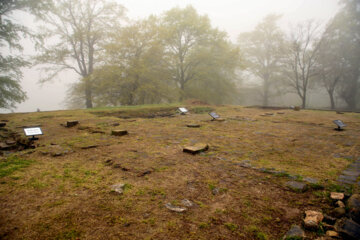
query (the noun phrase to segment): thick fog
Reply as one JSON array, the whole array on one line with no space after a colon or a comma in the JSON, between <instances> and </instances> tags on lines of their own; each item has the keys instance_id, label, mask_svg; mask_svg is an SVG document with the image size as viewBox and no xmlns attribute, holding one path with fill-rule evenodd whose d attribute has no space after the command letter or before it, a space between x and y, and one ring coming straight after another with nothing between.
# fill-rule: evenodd
<instances>
[{"instance_id":1,"label":"thick fog","mask_svg":"<svg viewBox=\"0 0 360 240\"><path fill-rule=\"evenodd\" d=\"M286 32L290 32L291 26L295 26L300 22L310 19L314 19L319 24L321 28L324 28L329 20L335 15L340 8L337 0L254 0L250 1L246 0L224 0L220 1L198 0L138 0L124 1L118 0L117 2L121 4L127 9L126 14L129 22L146 18L151 14L159 16L165 12L177 6L183 8L190 5L197 11L199 15L208 15L212 26L226 32L233 43L237 44L239 35L244 32L252 31L262 20L267 14L279 14L281 17L278 22L279 27ZM38 80L42 77L38 65L30 68L23 68L23 76L21 83L23 90L27 93L28 99L22 103L17 105L15 112L31 112L40 109L41 111L65 109L66 94L70 84L78 81L80 77L73 72L68 70L60 74L53 80L40 85ZM315 95L310 91L308 99L311 102L313 107L329 107L329 101L325 91L322 93L317 90ZM35 18L22 12L15 12L12 18L34 31L39 23L35 21ZM270 105L301 105L300 99L295 95L285 94L273 101ZM31 61L31 55L36 53L30 40L22 40L21 43L24 47L24 53ZM241 104L260 105L261 101L255 96L244 94ZM0 109L3 112L9 112L9 110Z\"/></svg>"}]
</instances>

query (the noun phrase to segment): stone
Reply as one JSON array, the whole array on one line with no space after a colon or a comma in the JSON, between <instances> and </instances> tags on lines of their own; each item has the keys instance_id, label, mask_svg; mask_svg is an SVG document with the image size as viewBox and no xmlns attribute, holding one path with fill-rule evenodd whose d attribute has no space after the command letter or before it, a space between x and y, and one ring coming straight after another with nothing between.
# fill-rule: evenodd
<instances>
[{"instance_id":1,"label":"stone","mask_svg":"<svg viewBox=\"0 0 360 240\"><path fill-rule=\"evenodd\" d=\"M207 144L201 143L197 143L191 146L186 146L183 148L183 152L192 153L190 154L195 154L208 150L208 148L209 148Z\"/></svg>"},{"instance_id":2,"label":"stone","mask_svg":"<svg viewBox=\"0 0 360 240\"><path fill-rule=\"evenodd\" d=\"M344 198L344 193L336 192L331 192L330 194L330 198L334 200L343 200Z\"/></svg>"},{"instance_id":3,"label":"stone","mask_svg":"<svg viewBox=\"0 0 360 240\"><path fill-rule=\"evenodd\" d=\"M343 208L345 208L345 204L341 201L340 200L336 202L336 206Z\"/></svg>"},{"instance_id":4,"label":"stone","mask_svg":"<svg viewBox=\"0 0 360 240\"><path fill-rule=\"evenodd\" d=\"M301 239L305 238L305 233L303 229L299 226L297 225L293 225L285 235L283 238L284 240L287 239L291 238L296 239Z\"/></svg>"},{"instance_id":5,"label":"stone","mask_svg":"<svg viewBox=\"0 0 360 240\"><path fill-rule=\"evenodd\" d=\"M346 211L344 207L338 207L334 209L333 209L330 214L332 216L336 218L340 218L344 216L346 213Z\"/></svg>"},{"instance_id":6,"label":"stone","mask_svg":"<svg viewBox=\"0 0 360 240\"><path fill-rule=\"evenodd\" d=\"M96 145L88 145L86 146L82 146L81 149L87 149L95 148L99 147Z\"/></svg>"},{"instance_id":7,"label":"stone","mask_svg":"<svg viewBox=\"0 0 360 240\"><path fill-rule=\"evenodd\" d=\"M200 124L187 124L186 126L190 128L199 128L200 126Z\"/></svg>"},{"instance_id":8,"label":"stone","mask_svg":"<svg viewBox=\"0 0 360 240\"><path fill-rule=\"evenodd\" d=\"M308 183L311 184L318 184L319 181L316 179L310 177L306 177L302 179L304 180L303 181Z\"/></svg>"},{"instance_id":9,"label":"stone","mask_svg":"<svg viewBox=\"0 0 360 240\"><path fill-rule=\"evenodd\" d=\"M129 134L128 133L128 131L126 130L112 130L111 135L116 136L121 136Z\"/></svg>"},{"instance_id":10,"label":"stone","mask_svg":"<svg viewBox=\"0 0 360 240\"><path fill-rule=\"evenodd\" d=\"M220 189L219 188L216 188L212 189L212 194L214 195L218 195L220 193Z\"/></svg>"},{"instance_id":11,"label":"stone","mask_svg":"<svg viewBox=\"0 0 360 240\"><path fill-rule=\"evenodd\" d=\"M352 219L353 220L359 224L360 224L360 194L353 194L348 200L347 205L349 210L349 214Z\"/></svg>"},{"instance_id":12,"label":"stone","mask_svg":"<svg viewBox=\"0 0 360 240\"><path fill-rule=\"evenodd\" d=\"M335 223L337 219L328 215L324 214L324 219L323 220L324 222L332 225L335 224Z\"/></svg>"},{"instance_id":13,"label":"stone","mask_svg":"<svg viewBox=\"0 0 360 240\"><path fill-rule=\"evenodd\" d=\"M0 122L0 127L5 127L6 125L6 123L4 122Z\"/></svg>"},{"instance_id":14,"label":"stone","mask_svg":"<svg viewBox=\"0 0 360 240\"><path fill-rule=\"evenodd\" d=\"M186 199L183 199L181 202L182 205L186 207L193 207L194 206L194 202L193 204L190 200Z\"/></svg>"},{"instance_id":15,"label":"stone","mask_svg":"<svg viewBox=\"0 0 360 240\"><path fill-rule=\"evenodd\" d=\"M138 177L142 177L151 173L153 172L150 170L148 170L143 172L139 174L138 173Z\"/></svg>"},{"instance_id":16,"label":"stone","mask_svg":"<svg viewBox=\"0 0 360 240\"><path fill-rule=\"evenodd\" d=\"M305 192L307 189L307 185L305 183L294 181L288 181L287 183L286 181L286 186L288 187L292 190L298 192Z\"/></svg>"},{"instance_id":17,"label":"stone","mask_svg":"<svg viewBox=\"0 0 360 240\"><path fill-rule=\"evenodd\" d=\"M67 121L65 126L67 127L71 127L75 126L79 124L79 121L75 120L70 120L72 121Z\"/></svg>"},{"instance_id":18,"label":"stone","mask_svg":"<svg viewBox=\"0 0 360 240\"><path fill-rule=\"evenodd\" d=\"M277 114L281 114L279 115L284 114L285 114L285 112L277 112Z\"/></svg>"},{"instance_id":19,"label":"stone","mask_svg":"<svg viewBox=\"0 0 360 240\"><path fill-rule=\"evenodd\" d=\"M170 203L166 203L165 206L166 208L172 211L180 213L184 212L188 209L183 207L178 207L173 205Z\"/></svg>"},{"instance_id":20,"label":"stone","mask_svg":"<svg viewBox=\"0 0 360 240\"><path fill-rule=\"evenodd\" d=\"M305 228L312 229L317 229L320 223L323 219L323 214L317 211L310 210L306 210L308 211L305 211L305 215L306 215L304 220L304 224Z\"/></svg>"},{"instance_id":21,"label":"stone","mask_svg":"<svg viewBox=\"0 0 360 240\"><path fill-rule=\"evenodd\" d=\"M301 108L299 106L295 106L294 109L296 111L300 111Z\"/></svg>"},{"instance_id":22,"label":"stone","mask_svg":"<svg viewBox=\"0 0 360 240\"><path fill-rule=\"evenodd\" d=\"M115 184L111 186L111 191L116 193L119 194L123 194L124 190L124 188L125 184L121 183L117 183L119 184Z\"/></svg>"},{"instance_id":23,"label":"stone","mask_svg":"<svg viewBox=\"0 0 360 240\"><path fill-rule=\"evenodd\" d=\"M326 236L330 237L334 237L335 238L339 237L339 233L335 231L329 230L327 231L326 232Z\"/></svg>"},{"instance_id":24,"label":"stone","mask_svg":"<svg viewBox=\"0 0 360 240\"><path fill-rule=\"evenodd\" d=\"M345 219L344 223L339 232L341 237L342 237L345 239L351 239L356 240L360 239L360 225L353 221L349 219Z\"/></svg>"}]
</instances>

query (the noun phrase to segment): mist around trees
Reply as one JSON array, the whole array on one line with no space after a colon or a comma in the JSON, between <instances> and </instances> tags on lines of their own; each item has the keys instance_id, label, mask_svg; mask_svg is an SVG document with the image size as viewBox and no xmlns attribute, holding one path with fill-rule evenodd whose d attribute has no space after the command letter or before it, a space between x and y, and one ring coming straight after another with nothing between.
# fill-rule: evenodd
<instances>
[{"instance_id":1,"label":"mist around trees","mask_svg":"<svg viewBox=\"0 0 360 240\"><path fill-rule=\"evenodd\" d=\"M230 41L226 32L213 27L208 16L199 14L191 5L184 8L175 7L157 16L152 15L136 21L126 18L126 7L112 1L80 0L38 1L5 0L0 3L0 47L15 49L7 54L0 54L0 108L10 109L26 99L26 94L22 89L19 81L22 77L20 68L31 64L40 66L47 76L40 81L44 83L55 78L64 70L74 71L79 77L77 82L69 87L67 99L68 107L81 108L179 102L189 99L196 99L213 104L246 104L268 106L288 106L286 99L296 97L299 106L306 108L310 107L315 103L309 97L310 92L316 96L327 96L328 108L334 109L343 108L357 111L360 107L360 0L343 0L339 3L341 7L338 13L327 23L319 23L313 20L307 20L299 23L288 30L280 28L278 24L281 15L270 14L261 20L253 31L241 33L236 42ZM28 29L15 23L10 15L15 11L25 11L35 15L42 25L39 29ZM34 39L38 54L30 61L25 61L21 54L22 47L20 41L22 35L29 35Z\"/></svg>"}]
</instances>

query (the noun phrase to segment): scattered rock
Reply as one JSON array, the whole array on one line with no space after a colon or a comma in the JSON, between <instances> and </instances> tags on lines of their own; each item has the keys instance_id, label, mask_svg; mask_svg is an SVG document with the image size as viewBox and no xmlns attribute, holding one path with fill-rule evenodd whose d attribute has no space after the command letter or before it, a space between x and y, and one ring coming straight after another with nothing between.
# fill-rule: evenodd
<instances>
[{"instance_id":1,"label":"scattered rock","mask_svg":"<svg viewBox=\"0 0 360 240\"><path fill-rule=\"evenodd\" d=\"M113 168L117 168L115 169L119 168L123 171L127 171L131 170L127 168L122 166L119 164L115 164L114 163Z\"/></svg>"},{"instance_id":2,"label":"scattered rock","mask_svg":"<svg viewBox=\"0 0 360 240\"><path fill-rule=\"evenodd\" d=\"M193 154L195 154L208 150L208 148L209 148L207 144L202 143L199 143L195 144L191 146L186 146L183 148L183 152L187 152Z\"/></svg>"},{"instance_id":3,"label":"scattered rock","mask_svg":"<svg viewBox=\"0 0 360 240\"><path fill-rule=\"evenodd\" d=\"M301 239L305 237L305 233L303 229L299 226L297 225L293 225L290 229L285 235L283 238L284 240L287 239L291 238L296 239Z\"/></svg>"},{"instance_id":4,"label":"scattered rock","mask_svg":"<svg viewBox=\"0 0 360 240\"><path fill-rule=\"evenodd\" d=\"M286 186L293 190L297 192L305 192L307 189L307 185L305 183L294 181L288 181L286 184Z\"/></svg>"},{"instance_id":5,"label":"scattered rock","mask_svg":"<svg viewBox=\"0 0 360 240\"><path fill-rule=\"evenodd\" d=\"M170 203L166 203L165 206L166 208L172 211L180 213L184 212L188 209L186 208L178 207L173 205Z\"/></svg>"},{"instance_id":6,"label":"scattered rock","mask_svg":"<svg viewBox=\"0 0 360 240\"><path fill-rule=\"evenodd\" d=\"M192 128L199 128L200 126L200 124L187 124L187 127Z\"/></svg>"},{"instance_id":7,"label":"scattered rock","mask_svg":"<svg viewBox=\"0 0 360 240\"><path fill-rule=\"evenodd\" d=\"M67 127L71 127L75 126L79 124L79 121L75 120L71 120L73 121L67 121L65 126Z\"/></svg>"},{"instance_id":8,"label":"scattered rock","mask_svg":"<svg viewBox=\"0 0 360 240\"><path fill-rule=\"evenodd\" d=\"M344 207L338 207L334 209L333 209L330 214L332 216L336 218L340 218L344 216L346 213L346 211Z\"/></svg>"},{"instance_id":9,"label":"scattered rock","mask_svg":"<svg viewBox=\"0 0 360 240\"><path fill-rule=\"evenodd\" d=\"M328 215L324 214L324 219L322 220L326 223L330 224L331 225L335 224L335 223L337 219Z\"/></svg>"},{"instance_id":10,"label":"scattered rock","mask_svg":"<svg viewBox=\"0 0 360 240\"><path fill-rule=\"evenodd\" d=\"M87 145L89 146L84 146L80 148L82 149L87 149L96 148L99 146L95 145Z\"/></svg>"},{"instance_id":11,"label":"scattered rock","mask_svg":"<svg viewBox=\"0 0 360 240\"><path fill-rule=\"evenodd\" d=\"M219 188L216 188L212 189L212 194L214 195L218 195L220 193L220 189Z\"/></svg>"},{"instance_id":12,"label":"scattered rock","mask_svg":"<svg viewBox=\"0 0 360 240\"><path fill-rule=\"evenodd\" d=\"M341 237L342 237L345 239L349 239L356 240L360 239L360 225L353 221L349 219L346 219L342 227L339 232Z\"/></svg>"},{"instance_id":13,"label":"scattered rock","mask_svg":"<svg viewBox=\"0 0 360 240\"><path fill-rule=\"evenodd\" d=\"M344 193L336 192L331 192L330 194L330 198L334 200L343 200L344 198Z\"/></svg>"},{"instance_id":14,"label":"scattered rock","mask_svg":"<svg viewBox=\"0 0 360 240\"><path fill-rule=\"evenodd\" d=\"M153 172L150 170L148 170L143 172L139 174L138 173L138 177L142 177L151 173Z\"/></svg>"},{"instance_id":15,"label":"scattered rock","mask_svg":"<svg viewBox=\"0 0 360 240\"><path fill-rule=\"evenodd\" d=\"M305 215L306 215L304 220L304 224L305 228L312 229L317 229L320 223L323 219L323 214L317 211L310 210L306 210L308 211L305 211Z\"/></svg>"},{"instance_id":16,"label":"scattered rock","mask_svg":"<svg viewBox=\"0 0 360 240\"><path fill-rule=\"evenodd\" d=\"M318 184L319 181L316 179L310 177L306 177L302 179L304 180L303 181L308 183L311 184Z\"/></svg>"},{"instance_id":17,"label":"scattered rock","mask_svg":"<svg viewBox=\"0 0 360 240\"><path fill-rule=\"evenodd\" d=\"M335 231L329 230L327 231L326 232L326 236L330 237L334 237L335 238L339 237L339 233Z\"/></svg>"},{"instance_id":18,"label":"scattered rock","mask_svg":"<svg viewBox=\"0 0 360 240\"><path fill-rule=\"evenodd\" d=\"M105 165L107 165L108 166L113 164L113 160L111 159L109 159L105 161Z\"/></svg>"},{"instance_id":19,"label":"scattered rock","mask_svg":"<svg viewBox=\"0 0 360 240\"><path fill-rule=\"evenodd\" d=\"M90 132L91 133L95 134L96 133L104 134L105 132L99 129L91 129Z\"/></svg>"},{"instance_id":20,"label":"scattered rock","mask_svg":"<svg viewBox=\"0 0 360 240\"><path fill-rule=\"evenodd\" d=\"M117 136L121 136L129 134L128 133L128 131L126 130L112 130L111 135Z\"/></svg>"},{"instance_id":21,"label":"scattered rock","mask_svg":"<svg viewBox=\"0 0 360 240\"><path fill-rule=\"evenodd\" d=\"M124 188L125 184L121 183L117 183L119 184L115 184L111 186L111 191L119 194L123 194L124 190Z\"/></svg>"},{"instance_id":22,"label":"scattered rock","mask_svg":"<svg viewBox=\"0 0 360 240\"><path fill-rule=\"evenodd\" d=\"M186 199L183 199L181 202L182 205L186 207L193 207L194 206L194 202L193 204L190 200Z\"/></svg>"},{"instance_id":23,"label":"scattered rock","mask_svg":"<svg viewBox=\"0 0 360 240\"><path fill-rule=\"evenodd\" d=\"M360 224L360 195L358 194L353 194L348 200L347 204L349 209L349 214L353 221L358 222L356 223Z\"/></svg>"},{"instance_id":24,"label":"scattered rock","mask_svg":"<svg viewBox=\"0 0 360 240\"><path fill-rule=\"evenodd\" d=\"M340 200L336 202L336 206L343 208L345 208L345 204L341 201Z\"/></svg>"},{"instance_id":25,"label":"scattered rock","mask_svg":"<svg viewBox=\"0 0 360 240\"><path fill-rule=\"evenodd\" d=\"M6 123L4 122L0 122L0 127L5 127L6 125Z\"/></svg>"}]
</instances>

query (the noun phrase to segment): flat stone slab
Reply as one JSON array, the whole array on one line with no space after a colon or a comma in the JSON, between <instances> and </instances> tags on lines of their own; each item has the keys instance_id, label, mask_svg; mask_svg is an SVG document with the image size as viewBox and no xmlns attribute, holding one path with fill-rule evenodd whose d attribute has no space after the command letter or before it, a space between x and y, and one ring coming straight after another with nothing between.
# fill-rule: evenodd
<instances>
[{"instance_id":1,"label":"flat stone slab","mask_svg":"<svg viewBox=\"0 0 360 240\"><path fill-rule=\"evenodd\" d=\"M288 181L286 184L286 186L295 191L300 192L305 192L307 189L307 185L305 183L294 181Z\"/></svg>"},{"instance_id":2,"label":"flat stone slab","mask_svg":"<svg viewBox=\"0 0 360 240\"><path fill-rule=\"evenodd\" d=\"M360 176L360 171L352 170L344 170L342 173L342 175L355 176L357 177Z\"/></svg>"},{"instance_id":3,"label":"flat stone slab","mask_svg":"<svg viewBox=\"0 0 360 240\"><path fill-rule=\"evenodd\" d=\"M184 212L188 209L184 207L179 207L175 206L170 203L166 203L165 206L166 208L172 211L180 213Z\"/></svg>"},{"instance_id":4,"label":"flat stone slab","mask_svg":"<svg viewBox=\"0 0 360 240\"><path fill-rule=\"evenodd\" d=\"M190 128L198 128L202 125L198 124L187 124L186 126Z\"/></svg>"},{"instance_id":5,"label":"flat stone slab","mask_svg":"<svg viewBox=\"0 0 360 240\"><path fill-rule=\"evenodd\" d=\"M70 120L72 121L67 121L65 126L67 127L71 127L75 126L79 124L79 121L75 120Z\"/></svg>"},{"instance_id":6,"label":"flat stone slab","mask_svg":"<svg viewBox=\"0 0 360 240\"><path fill-rule=\"evenodd\" d=\"M286 234L283 238L283 239L294 238L294 239L297 238L301 239L305 237L305 233L303 229L299 226L297 225L293 225Z\"/></svg>"},{"instance_id":7,"label":"flat stone slab","mask_svg":"<svg viewBox=\"0 0 360 240\"><path fill-rule=\"evenodd\" d=\"M208 150L208 148L209 148L207 144L201 143L197 143L197 144L190 146L186 146L183 148L183 152L192 153L190 154L195 154Z\"/></svg>"},{"instance_id":8,"label":"flat stone slab","mask_svg":"<svg viewBox=\"0 0 360 240\"><path fill-rule=\"evenodd\" d=\"M344 180L342 181L346 182L355 183L357 179L357 176L356 176L341 175L338 177L338 181Z\"/></svg>"},{"instance_id":9,"label":"flat stone slab","mask_svg":"<svg viewBox=\"0 0 360 240\"><path fill-rule=\"evenodd\" d=\"M111 135L116 136L121 136L129 134L128 133L128 131L126 130L112 130Z\"/></svg>"},{"instance_id":10,"label":"flat stone slab","mask_svg":"<svg viewBox=\"0 0 360 240\"><path fill-rule=\"evenodd\" d=\"M304 181L310 184L318 184L319 181L316 179L310 177L306 177L302 179L304 180L302 181Z\"/></svg>"},{"instance_id":11,"label":"flat stone slab","mask_svg":"<svg viewBox=\"0 0 360 240\"><path fill-rule=\"evenodd\" d=\"M344 193L336 192L331 192L330 194L330 198L334 200L343 200L344 198Z\"/></svg>"}]
</instances>

